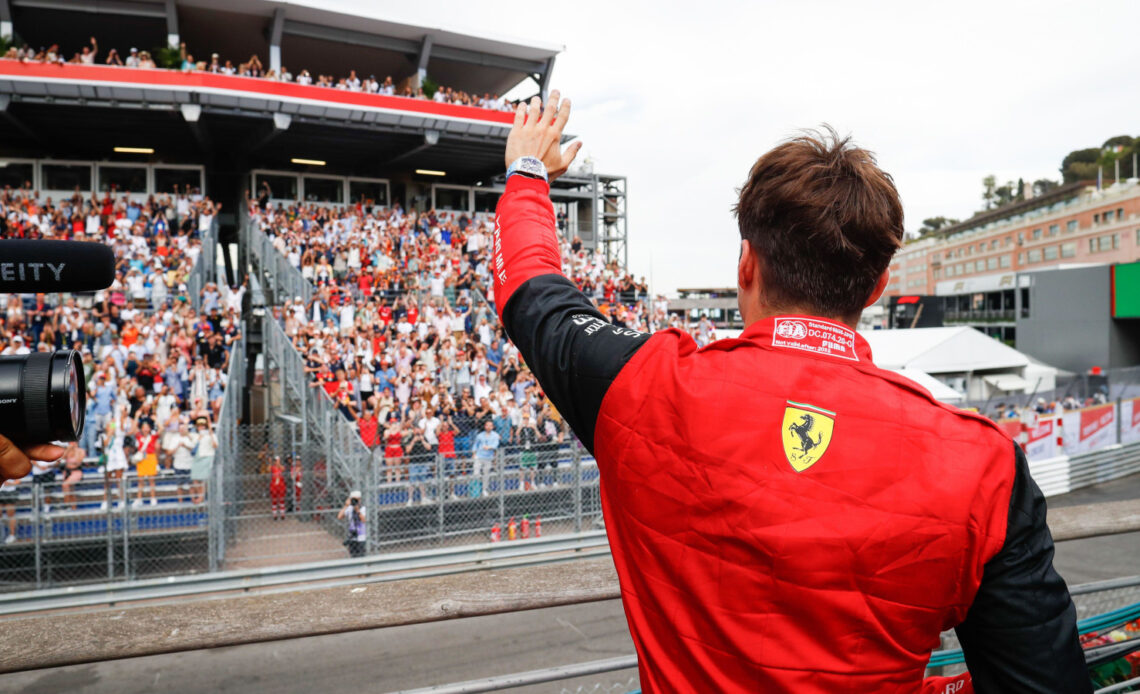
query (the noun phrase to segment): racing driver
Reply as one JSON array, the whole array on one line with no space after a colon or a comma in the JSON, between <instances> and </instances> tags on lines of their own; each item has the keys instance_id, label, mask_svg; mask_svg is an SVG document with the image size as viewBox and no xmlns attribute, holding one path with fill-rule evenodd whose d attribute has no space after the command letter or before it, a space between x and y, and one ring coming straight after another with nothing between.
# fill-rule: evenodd
<instances>
[{"instance_id":1,"label":"racing driver","mask_svg":"<svg viewBox=\"0 0 1140 694\"><path fill-rule=\"evenodd\" d=\"M497 208L493 251L494 299L502 324L549 397L599 463L604 514L628 623L638 653L641 685L646 692L1052 692L1075 694L1092 691L1077 634L1075 609L1065 583L1055 570L1045 502L1019 447L988 419L937 402L921 386L875 366L868 345L854 330L862 310L880 297L888 280L888 264L903 238L903 214L896 188L871 155L829 132L790 139L759 158L751 169L735 210L741 236L737 276L739 309L747 327L737 339L719 340L699 349L688 334L671 328L651 335L612 325L563 273L548 180L565 172L580 146L559 143L571 106L554 91L544 109L538 97L518 107L506 146L507 184ZM924 678L924 668L943 630L956 629L970 672L956 678Z\"/></svg>"}]
</instances>

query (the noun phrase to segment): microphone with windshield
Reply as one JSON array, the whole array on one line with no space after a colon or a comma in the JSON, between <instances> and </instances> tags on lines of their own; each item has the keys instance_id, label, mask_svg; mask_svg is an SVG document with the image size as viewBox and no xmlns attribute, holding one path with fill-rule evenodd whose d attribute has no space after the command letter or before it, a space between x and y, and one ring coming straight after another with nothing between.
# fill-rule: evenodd
<instances>
[{"instance_id":1,"label":"microphone with windshield","mask_svg":"<svg viewBox=\"0 0 1140 694\"><path fill-rule=\"evenodd\" d=\"M82 435L86 410L86 387L81 353L72 349L53 352L35 352L0 356L0 434L21 445L46 443L54 440L75 441ZM88 292L106 288L114 282L115 259L111 247L100 243L44 240L1 240L0 245L0 294L31 293Z\"/></svg>"},{"instance_id":2,"label":"microphone with windshield","mask_svg":"<svg viewBox=\"0 0 1140 694\"><path fill-rule=\"evenodd\" d=\"M115 261L114 254L110 246L94 242L42 240L1 240L0 245L0 293L29 293L86 292L107 288L114 281Z\"/></svg>"}]
</instances>

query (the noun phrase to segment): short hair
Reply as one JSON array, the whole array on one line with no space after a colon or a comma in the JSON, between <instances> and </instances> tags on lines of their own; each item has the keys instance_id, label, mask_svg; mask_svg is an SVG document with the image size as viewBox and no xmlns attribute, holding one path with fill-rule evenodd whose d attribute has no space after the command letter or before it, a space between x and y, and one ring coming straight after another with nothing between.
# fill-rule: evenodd
<instances>
[{"instance_id":1,"label":"short hair","mask_svg":"<svg viewBox=\"0 0 1140 694\"><path fill-rule=\"evenodd\" d=\"M810 131L782 143L759 158L753 166L734 209L742 239L748 240L758 255L762 271L762 285L766 302L779 311L799 307L823 316L857 317L903 239L903 209L892 178L878 167L873 153L852 145L847 137L842 138L828 125L823 132Z\"/></svg>"}]
</instances>

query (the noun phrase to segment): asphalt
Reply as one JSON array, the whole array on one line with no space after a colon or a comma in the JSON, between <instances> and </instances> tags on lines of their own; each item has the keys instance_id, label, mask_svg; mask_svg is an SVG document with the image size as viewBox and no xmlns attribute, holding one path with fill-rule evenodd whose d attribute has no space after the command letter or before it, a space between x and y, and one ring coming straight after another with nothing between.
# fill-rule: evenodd
<instances>
[{"instance_id":1,"label":"asphalt","mask_svg":"<svg viewBox=\"0 0 1140 694\"><path fill-rule=\"evenodd\" d=\"M347 633L30 671L0 676L0 691L34 694L126 694L161 691L170 694L217 692L281 694L320 692L388 692L630 654L633 650L619 600L607 601ZM1055 566L1070 585L1125 576L1140 575L1140 532L1057 543ZM615 694L636 688L635 673L628 671L512 690L526 694L553 692ZM1050 499L1050 508L1140 498L1140 474L1130 478ZM0 628L0 648L19 648L19 644L6 641Z\"/></svg>"}]
</instances>

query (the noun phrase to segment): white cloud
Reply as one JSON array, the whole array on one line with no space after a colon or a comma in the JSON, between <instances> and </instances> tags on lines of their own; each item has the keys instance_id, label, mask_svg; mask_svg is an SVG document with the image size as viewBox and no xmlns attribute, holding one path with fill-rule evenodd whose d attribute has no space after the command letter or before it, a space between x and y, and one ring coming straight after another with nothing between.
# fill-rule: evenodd
<instances>
[{"instance_id":1,"label":"white cloud","mask_svg":"<svg viewBox=\"0 0 1140 694\"><path fill-rule=\"evenodd\" d=\"M555 66L553 83L577 104L568 129L581 136L599 171L628 175L630 187L630 261L635 274L652 275L658 289L700 285L733 286L738 236L730 208L754 158L797 130L827 122L878 154L880 165L894 176L903 199L909 230L935 214L963 218L981 207L981 178L990 173L1004 179L1055 177L1063 154L1122 133L1139 135L1140 90L1135 89L1136 39L1140 5L1132 0L1108 0L1094 4L1063 1L922 3L910 2L646 2L582 1L569 4L420 0L413 5L418 21L444 20L448 27L566 45ZM383 14L387 6L408 19L408 3L368 4L371 12Z\"/></svg>"}]
</instances>

